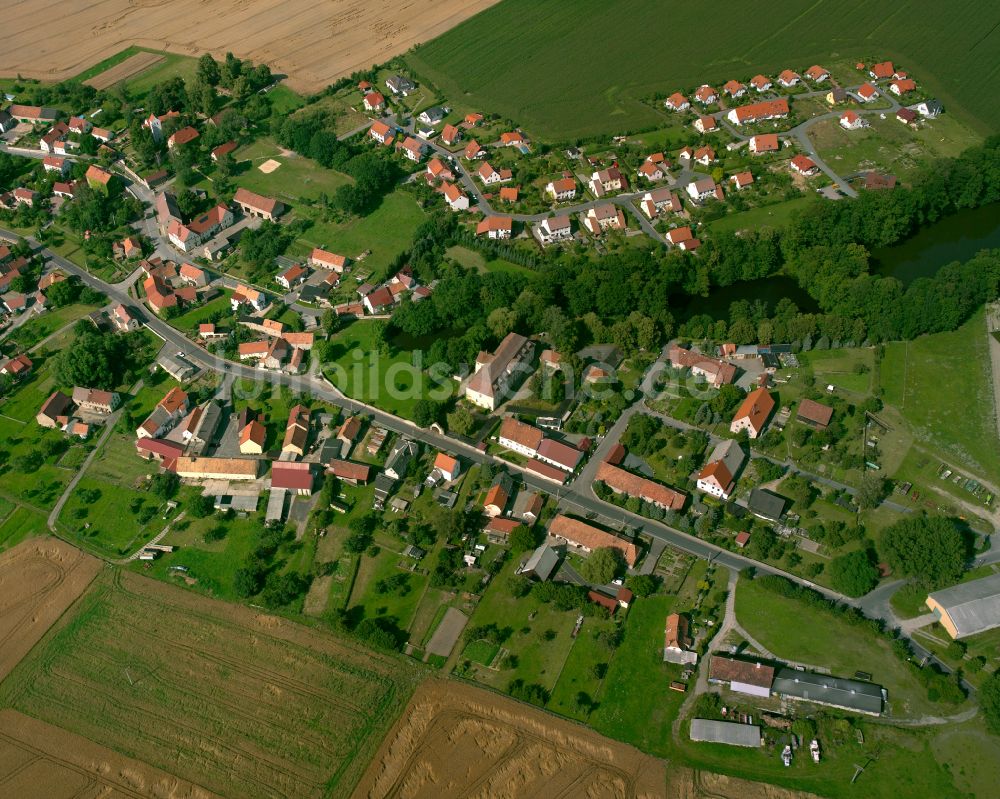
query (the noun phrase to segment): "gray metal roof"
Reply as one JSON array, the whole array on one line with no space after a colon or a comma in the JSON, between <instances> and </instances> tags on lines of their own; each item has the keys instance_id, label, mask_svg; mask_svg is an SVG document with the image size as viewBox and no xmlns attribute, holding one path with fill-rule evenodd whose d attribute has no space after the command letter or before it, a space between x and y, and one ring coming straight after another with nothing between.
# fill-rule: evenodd
<instances>
[{"instance_id":1,"label":"gray metal roof","mask_svg":"<svg viewBox=\"0 0 1000 799\"><path fill-rule=\"evenodd\" d=\"M777 671L772 687L772 692L785 697L819 703L871 714L881 714L883 707L883 690L881 686L871 683L846 679L787 668Z\"/></svg>"},{"instance_id":2,"label":"gray metal roof","mask_svg":"<svg viewBox=\"0 0 1000 799\"><path fill-rule=\"evenodd\" d=\"M960 637L971 635L1000 626L1000 574L996 574L957 585L933 593L928 596L937 602L948 614Z\"/></svg>"},{"instance_id":3,"label":"gray metal roof","mask_svg":"<svg viewBox=\"0 0 1000 799\"><path fill-rule=\"evenodd\" d=\"M559 560L559 553L553 548L546 545L542 545L535 550L522 569L523 572L531 572L535 574L539 580L544 581L548 579Z\"/></svg>"},{"instance_id":4,"label":"gray metal roof","mask_svg":"<svg viewBox=\"0 0 1000 799\"><path fill-rule=\"evenodd\" d=\"M759 747L761 743L761 735L759 726L696 718L691 721L690 730L690 740L709 742L748 747Z\"/></svg>"}]
</instances>

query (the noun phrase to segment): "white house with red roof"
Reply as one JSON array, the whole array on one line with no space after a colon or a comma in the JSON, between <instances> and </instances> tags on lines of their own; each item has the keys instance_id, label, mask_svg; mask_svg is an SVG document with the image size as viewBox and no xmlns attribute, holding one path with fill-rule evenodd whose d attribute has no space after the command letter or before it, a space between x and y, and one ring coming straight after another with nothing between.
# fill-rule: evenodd
<instances>
[{"instance_id":1,"label":"white house with red roof","mask_svg":"<svg viewBox=\"0 0 1000 799\"><path fill-rule=\"evenodd\" d=\"M509 239L512 237L513 221L511 217L505 216L489 216L477 224L476 233L477 236L485 235L490 239Z\"/></svg>"},{"instance_id":2,"label":"white house with red roof","mask_svg":"<svg viewBox=\"0 0 1000 799\"><path fill-rule=\"evenodd\" d=\"M397 150L401 150L409 160L419 163L423 158L426 151L426 145L413 137L407 136L403 141L397 145Z\"/></svg>"},{"instance_id":3,"label":"white house with red roof","mask_svg":"<svg viewBox=\"0 0 1000 799\"><path fill-rule=\"evenodd\" d=\"M369 136L374 140L383 145L390 143L393 137L392 130L389 125L377 119L371 126L369 130Z\"/></svg>"},{"instance_id":4,"label":"white house with red roof","mask_svg":"<svg viewBox=\"0 0 1000 799\"><path fill-rule=\"evenodd\" d=\"M839 123L842 128L849 131L858 130L869 126L869 123L860 115L853 111L849 110L843 113L839 119Z\"/></svg>"},{"instance_id":5,"label":"white house with red roof","mask_svg":"<svg viewBox=\"0 0 1000 799\"><path fill-rule=\"evenodd\" d=\"M690 102L684 95L678 92L674 92L665 102L666 108L678 112L686 110L690 108Z\"/></svg>"},{"instance_id":6,"label":"white house with red roof","mask_svg":"<svg viewBox=\"0 0 1000 799\"><path fill-rule=\"evenodd\" d=\"M758 93L762 93L771 89L772 88L772 84L771 80L762 74L758 74L750 80L750 84Z\"/></svg>"},{"instance_id":7,"label":"white house with red roof","mask_svg":"<svg viewBox=\"0 0 1000 799\"><path fill-rule=\"evenodd\" d=\"M879 93L876 87L870 83L867 82L858 88L856 94L859 100L865 103L872 102L878 99Z\"/></svg>"},{"instance_id":8,"label":"white house with red roof","mask_svg":"<svg viewBox=\"0 0 1000 799\"><path fill-rule=\"evenodd\" d=\"M741 190L753 184L754 180L752 173L749 170L733 174L729 179L734 186L736 190Z\"/></svg>"},{"instance_id":9,"label":"white house with red roof","mask_svg":"<svg viewBox=\"0 0 1000 799\"><path fill-rule=\"evenodd\" d=\"M806 70L805 75L812 81L816 83L820 83L830 78L830 71L819 65L813 65Z\"/></svg>"},{"instance_id":10,"label":"white house with red roof","mask_svg":"<svg viewBox=\"0 0 1000 799\"><path fill-rule=\"evenodd\" d=\"M484 185L493 185L510 181L513 177L512 171L508 169L503 169L498 171L488 162L484 162L477 172L477 175Z\"/></svg>"},{"instance_id":11,"label":"white house with red roof","mask_svg":"<svg viewBox=\"0 0 1000 799\"><path fill-rule=\"evenodd\" d=\"M712 132L718 129L718 124L715 118L709 115L701 115L694 121L693 125L698 132L703 134Z\"/></svg>"},{"instance_id":12,"label":"white house with red roof","mask_svg":"<svg viewBox=\"0 0 1000 799\"><path fill-rule=\"evenodd\" d=\"M546 186L546 192L554 201L561 202L575 199L577 192L577 185L576 180L572 177L565 177L549 182Z\"/></svg>"},{"instance_id":13,"label":"white house with red roof","mask_svg":"<svg viewBox=\"0 0 1000 799\"><path fill-rule=\"evenodd\" d=\"M440 190L444 197L446 202L451 210L456 211L468 210L470 206L469 198L453 183L445 182L441 184Z\"/></svg>"},{"instance_id":14,"label":"white house with red roof","mask_svg":"<svg viewBox=\"0 0 1000 799\"><path fill-rule=\"evenodd\" d=\"M746 86L740 82L735 80L728 80L723 86L723 92L730 97L735 98L742 97L746 92Z\"/></svg>"},{"instance_id":15,"label":"white house with red roof","mask_svg":"<svg viewBox=\"0 0 1000 799\"><path fill-rule=\"evenodd\" d=\"M348 265L349 259L345 256L333 253L320 248L314 248L309 257L309 265L316 268L328 269L338 273L343 273L346 269Z\"/></svg>"},{"instance_id":16,"label":"white house with red roof","mask_svg":"<svg viewBox=\"0 0 1000 799\"><path fill-rule=\"evenodd\" d=\"M384 96L379 92L375 91L371 91L364 96L363 103L365 110L369 112L380 112L384 110L386 106L386 102Z\"/></svg>"},{"instance_id":17,"label":"white house with red roof","mask_svg":"<svg viewBox=\"0 0 1000 799\"><path fill-rule=\"evenodd\" d=\"M794 172L807 177L816 175L819 171L817 164L810 157L800 154L791 158L790 167Z\"/></svg>"},{"instance_id":18,"label":"white house with red roof","mask_svg":"<svg viewBox=\"0 0 1000 799\"><path fill-rule=\"evenodd\" d=\"M695 97L696 101L703 105L709 105L718 101L718 94L714 88L706 84L699 87L695 92Z\"/></svg>"},{"instance_id":19,"label":"white house with red roof","mask_svg":"<svg viewBox=\"0 0 1000 799\"><path fill-rule=\"evenodd\" d=\"M790 88L795 86L801 82L801 77L796 72L786 69L779 74L777 81L779 85L785 88Z\"/></svg>"}]
</instances>

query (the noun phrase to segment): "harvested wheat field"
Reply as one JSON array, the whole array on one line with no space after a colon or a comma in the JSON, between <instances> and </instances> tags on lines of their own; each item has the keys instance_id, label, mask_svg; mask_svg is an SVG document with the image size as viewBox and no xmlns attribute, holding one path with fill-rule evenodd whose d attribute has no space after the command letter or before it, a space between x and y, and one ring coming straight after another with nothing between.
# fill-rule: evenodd
<instances>
[{"instance_id":1,"label":"harvested wheat field","mask_svg":"<svg viewBox=\"0 0 1000 799\"><path fill-rule=\"evenodd\" d=\"M121 799L217 799L215 794L140 762L111 751L81 737L11 710L0 710L0 788L4 795L21 799Z\"/></svg>"},{"instance_id":2,"label":"harvested wheat field","mask_svg":"<svg viewBox=\"0 0 1000 799\"><path fill-rule=\"evenodd\" d=\"M582 726L484 690L457 682L429 679L418 690L402 718L389 735L354 794L355 799L423 799L532 799L536 797L585 797L589 799L651 799L665 796L666 764L627 745L606 739Z\"/></svg>"},{"instance_id":3,"label":"harvested wheat field","mask_svg":"<svg viewBox=\"0 0 1000 799\"><path fill-rule=\"evenodd\" d=\"M269 64L275 71L288 75L291 88L304 92L318 91L339 77L386 60L446 31L473 14L495 4L498 0L444 0L391 2L387 0L256 0L219 0L211 5L198 0L105 0L99 3L66 3L55 0L36 0L30 3L0 0L0 15L4 29L4 46L0 52L0 75L18 74L52 80L65 79L132 45L197 57L206 51L221 59L228 50L240 57Z\"/></svg>"},{"instance_id":4,"label":"harvested wheat field","mask_svg":"<svg viewBox=\"0 0 1000 799\"><path fill-rule=\"evenodd\" d=\"M129 57L120 63L105 70L94 77L83 82L99 90L102 90L127 79L165 60L165 57L157 53L139 52Z\"/></svg>"},{"instance_id":5,"label":"harvested wheat field","mask_svg":"<svg viewBox=\"0 0 1000 799\"><path fill-rule=\"evenodd\" d=\"M230 798L344 796L350 792L411 692L416 672L401 659L361 650L336 638L283 619L209 599L122 570L105 569L71 613L61 620L0 686L0 704L148 764L185 782Z\"/></svg>"},{"instance_id":6,"label":"harvested wheat field","mask_svg":"<svg viewBox=\"0 0 1000 799\"><path fill-rule=\"evenodd\" d=\"M102 562L57 539L32 539L0 554L0 681L6 676L42 637L49 628L83 592L101 569Z\"/></svg>"}]
</instances>

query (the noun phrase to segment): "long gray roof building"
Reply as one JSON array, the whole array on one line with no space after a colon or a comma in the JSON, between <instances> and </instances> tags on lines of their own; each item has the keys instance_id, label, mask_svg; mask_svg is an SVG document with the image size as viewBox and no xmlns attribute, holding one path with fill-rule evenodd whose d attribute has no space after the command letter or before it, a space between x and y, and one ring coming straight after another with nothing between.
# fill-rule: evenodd
<instances>
[{"instance_id":1,"label":"long gray roof building","mask_svg":"<svg viewBox=\"0 0 1000 799\"><path fill-rule=\"evenodd\" d=\"M950 587L933 593L928 596L926 604L953 638L967 637L1000 626L1000 573Z\"/></svg>"},{"instance_id":2,"label":"long gray roof building","mask_svg":"<svg viewBox=\"0 0 1000 799\"><path fill-rule=\"evenodd\" d=\"M787 668L782 668L777 672L772 687L772 692L786 698L842 708L871 715L880 715L883 709L884 691L881 686L871 683L834 677L827 675Z\"/></svg>"},{"instance_id":3,"label":"long gray roof building","mask_svg":"<svg viewBox=\"0 0 1000 799\"><path fill-rule=\"evenodd\" d=\"M746 747L759 747L761 743L761 734L759 726L714 720L696 718L691 720L690 731L690 740L725 744Z\"/></svg>"}]
</instances>

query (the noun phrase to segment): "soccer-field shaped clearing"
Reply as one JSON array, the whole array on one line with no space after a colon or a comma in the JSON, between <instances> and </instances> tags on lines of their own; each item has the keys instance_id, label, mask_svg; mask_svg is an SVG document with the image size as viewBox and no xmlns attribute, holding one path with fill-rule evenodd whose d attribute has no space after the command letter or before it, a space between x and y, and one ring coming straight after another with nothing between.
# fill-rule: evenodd
<instances>
[{"instance_id":1,"label":"soccer-field shaped clearing","mask_svg":"<svg viewBox=\"0 0 1000 799\"><path fill-rule=\"evenodd\" d=\"M957 105L985 131L1000 127L1000 106L984 89L984 79L1000 75L1000 4L961 0L945 4L924 0L912 0L889 6L857 0L773 0L765 6L749 6L739 0L718 0L696 4L655 0L578 0L572 4L551 0L504 0L406 56L418 76L431 80L452 103L509 116L535 135L559 140L653 127L663 116L639 98L734 78L745 80L760 72L773 76L784 67L802 71L814 63L892 58L900 63L954 112Z\"/></svg>"},{"instance_id":2,"label":"soccer-field shaped clearing","mask_svg":"<svg viewBox=\"0 0 1000 799\"><path fill-rule=\"evenodd\" d=\"M349 792L411 692L414 675L401 660L343 645L335 638L272 616L217 602L135 575L105 570L69 620L51 631L0 687L0 706L8 706L136 758L223 795L235 797L305 797L342 796Z\"/></svg>"}]
</instances>

